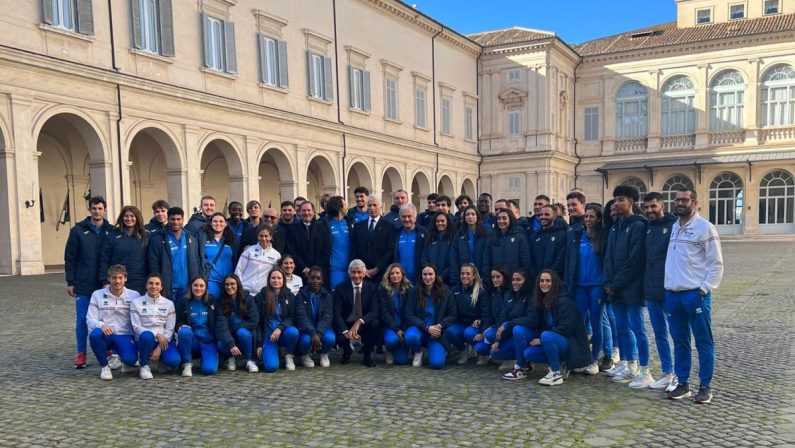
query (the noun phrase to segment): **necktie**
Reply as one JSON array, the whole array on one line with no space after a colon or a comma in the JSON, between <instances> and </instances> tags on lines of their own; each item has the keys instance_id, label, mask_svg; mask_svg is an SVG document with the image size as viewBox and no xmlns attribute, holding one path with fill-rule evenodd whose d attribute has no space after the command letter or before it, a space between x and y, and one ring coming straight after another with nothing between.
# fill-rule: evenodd
<instances>
[{"instance_id":1,"label":"necktie","mask_svg":"<svg viewBox=\"0 0 795 448\"><path fill-rule=\"evenodd\" d=\"M362 318L362 311L361 290L361 286L356 286L354 294L354 315L356 321Z\"/></svg>"},{"instance_id":2,"label":"necktie","mask_svg":"<svg viewBox=\"0 0 795 448\"><path fill-rule=\"evenodd\" d=\"M371 234L374 230L375 224L376 222L374 218L370 220L369 229L368 227L368 232Z\"/></svg>"}]
</instances>

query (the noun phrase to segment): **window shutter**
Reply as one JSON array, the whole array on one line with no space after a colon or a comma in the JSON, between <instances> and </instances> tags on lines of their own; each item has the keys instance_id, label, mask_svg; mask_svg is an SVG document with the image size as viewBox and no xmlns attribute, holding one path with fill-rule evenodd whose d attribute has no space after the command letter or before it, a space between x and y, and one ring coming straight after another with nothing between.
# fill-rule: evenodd
<instances>
[{"instance_id":1,"label":"window shutter","mask_svg":"<svg viewBox=\"0 0 795 448\"><path fill-rule=\"evenodd\" d=\"M349 105L352 109L355 103L354 93L355 91L354 84L354 70L352 66L348 64L348 71L349 87L348 91L349 95Z\"/></svg>"},{"instance_id":2,"label":"window shutter","mask_svg":"<svg viewBox=\"0 0 795 448\"><path fill-rule=\"evenodd\" d=\"M369 112L371 109L370 79L370 71L362 71L362 78L363 88L362 86L363 94L363 109Z\"/></svg>"},{"instance_id":3,"label":"window shutter","mask_svg":"<svg viewBox=\"0 0 795 448\"><path fill-rule=\"evenodd\" d=\"M265 39L262 34L258 33L257 36L259 56L260 78L260 82L264 83L266 80L267 60L266 45Z\"/></svg>"},{"instance_id":4,"label":"window shutter","mask_svg":"<svg viewBox=\"0 0 795 448\"><path fill-rule=\"evenodd\" d=\"M278 48L277 54L278 58L278 81L279 87L284 88L288 88L289 84L288 67L288 63L287 42L279 40L277 40Z\"/></svg>"},{"instance_id":5,"label":"window shutter","mask_svg":"<svg viewBox=\"0 0 795 448\"><path fill-rule=\"evenodd\" d=\"M320 75L315 73L314 72L312 60L312 54L310 51L306 51L307 69L307 84L309 96L317 97L319 93L314 91L314 84L315 76Z\"/></svg>"},{"instance_id":6,"label":"window shutter","mask_svg":"<svg viewBox=\"0 0 795 448\"><path fill-rule=\"evenodd\" d=\"M332 70L332 65L331 58L327 57L323 57L323 72L325 84L324 99L329 100L329 101L333 100L333 93Z\"/></svg>"},{"instance_id":7,"label":"window shutter","mask_svg":"<svg viewBox=\"0 0 795 448\"><path fill-rule=\"evenodd\" d=\"M53 0L41 0L42 15L42 19L44 23L51 25L53 24Z\"/></svg>"},{"instance_id":8,"label":"window shutter","mask_svg":"<svg viewBox=\"0 0 795 448\"><path fill-rule=\"evenodd\" d=\"M141 19L141 11L140 4L139 0L130 0L131 12L132 29L133 41L133 47L136 49L141 49L143 45L142 44L142 39L140 27Z\"/></svg>"},{"instance_id":9,"label":"window shutter","mask_svg":"<svg viewBox=\"0 0 795 448\"><path fill-rule=\"evenodd\" d=\"M161 55L168 57L175 57L175 46L173 30L173 15L172 0L159 0L159 9L160 41Z\"/></svg>"},{"instance_id":10,"label":"window shutter","mask_svg":"<svg viewBox=\"0 0 795 448\"><path fill-rule=\"evenodd\" d=\"M201 23L203 46L203 63L204 67L210 67L210 62L209 60L211 51L210 47L211 43L209 42L210 32L210 23L208 17L206 13L202 12L201 15Z\"/></svg>"},{"instance_id":11,"label":"window shutter","mask_svg":"<svg viewBox=\"0 0 795 448\"><path fill-rule=\"evenodd\" d=\"M234 23L223 21L225 51L225 71L228 73L237 73L236 53L235 32Z\"/></svg>"},{"instance_id":12,"label":"window shutter","mask_svg":"<svg viewBox=\"0 0 795 448\"><path fill-rule=\"evenodd\" d=\"M77 31L82 34L87 35L94 35L94 29L92 7L92 0L77 0Z\"/></svg>"}]
</instances>

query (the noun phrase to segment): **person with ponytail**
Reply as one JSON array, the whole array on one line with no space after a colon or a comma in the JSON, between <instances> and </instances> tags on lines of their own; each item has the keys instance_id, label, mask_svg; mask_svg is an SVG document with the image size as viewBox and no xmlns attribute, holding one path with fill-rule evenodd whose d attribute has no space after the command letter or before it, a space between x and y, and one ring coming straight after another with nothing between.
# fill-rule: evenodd
<instances>
[{"instance_id":1,"label":"person with ponytail","mask_svg":"<svg viewBox=\"0 0 795 448\"><path fill-rule=\"evenodd\" d=\"M466 364L471 355L474 356L475 336L481 333L481 327L484 320L493 320L487 317L491 312L487 294L475 265L471 263L465 263L460 268L458 277L460 282L453 288L452 294L456 304L458 320L444 332L451 344L461 351L457 364L461 365Z\"/></svg>"}]
</instances>

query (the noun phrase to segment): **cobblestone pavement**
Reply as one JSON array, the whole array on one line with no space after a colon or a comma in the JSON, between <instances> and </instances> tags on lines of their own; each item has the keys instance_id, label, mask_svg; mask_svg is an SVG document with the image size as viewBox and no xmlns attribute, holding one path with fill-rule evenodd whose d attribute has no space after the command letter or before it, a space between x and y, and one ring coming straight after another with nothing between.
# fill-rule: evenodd
<instances>
[{"instance_id":1,"label":"cobblestone pavement","mask_svg":"<svg viewBox=\"0 0 795 448\"><path fill-rule=\"evenodd\" d=\"M156 374L154 381L144 382L135 375L116 372L114 382L100 382L96 360L85 370L73 370L72 302L65 294L61 275L0 278L0 446L102 445L107 446L557 446L795 446L795 281L795 243L728 243L723 245L727 266L723 284L714 299L714 331L718 352L713 404L700 406L689 400L673 403L654 391L634 391L600 377L573 376L562 386L551 388L538 385L536 380L546 372L536 371L527 382L501 381L496 367L456 366L453 361L442 371L382 365L370 370L356 364L340 366L334 356L331 369L302 369L274 374L221 371L217 376L184 379L172 373Z\"/></svg>"}]
</instances>

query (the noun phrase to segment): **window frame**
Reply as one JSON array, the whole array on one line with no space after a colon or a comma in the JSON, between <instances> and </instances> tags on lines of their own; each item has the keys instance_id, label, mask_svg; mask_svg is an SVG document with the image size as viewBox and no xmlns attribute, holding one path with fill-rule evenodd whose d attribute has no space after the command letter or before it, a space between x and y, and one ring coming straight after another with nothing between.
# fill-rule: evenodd
<instances>
[{"instance_id":1,"label":"window frame","mask_svg":"<svg viewBox=\"0 0 795 448\"><path fill-rule=\"evenodd\" d=\"M452 136L452 98L447 96L442 96L440 103L440 110L441 132L443 135Z\"/></svg>"},{"instance_id":2,"label":"window frame","mask_svg":"<svg viewBox=\"0 0 795 448\"><path fill-rule=\"evenodd\" d=\"M427 129L427 88L415 87L414 92L415 120L415 126L422 129ZM421 94L422 98L418 95Z\"/></svg>"},{"instance_id":3,"label":"window frame","mask_svg":"<svg viewBox=\"0 0 795 448\"><path fill-rule=\"evenodd\" d=\"M770 66L763 72L761 86L759 101L759 118L761 127L766 128L791 126L795 125L795 66L784 63ZM777 79L773 80L769 79L779 68L784 69L788 69L790 73L790 77L786 79ZM771 91L777 96L783 92L782 98L775 98L771 99Z\"/></svg>"},{"instance_id":4,"label":"window frame","mask_svg":"<svg viewBox=\"0 0 795 448\"><path fill-rule=\"evenodd\" d=\"M389 74L385 74L384 79L384 116L386 120L396 121L400 121L399 98L399 82L398 78ZM389 84L393 84L394 87L391 89Z\"/></svg>"},{"instance_id":5,"label":"window frame","mask_svg":"<svg viewBox=\"0 0 795 448\"><path fill-rule=\"evenodd\" d=\"M585 107L584 112L583 140L588 142L599 141L600 137L599 122L599 106L592 106L590 107ZM589 124L591 128L589 133Z\"/></svg>"},{"instance_id":6,"label":"window frame","mask_svg":"<svg viewBox=\"0 0 795 448\"><path fill-rule=\"evenodd\" d=\"M514 69L507 69L506 72L506 82L511 83L521 82L521 69L517 68L512 68ZM515 79L514 77L515 74Z\"/></svg>"},{"instance_id":7,"label":"window frame","mask_svg":"<svg viewBox=\"0 0 795 448\"><path fill-rule=\"evenodd\" d=\"M507 118L506 135L510 137L516 137L521 136L522 132L522 113L521 109L511 109L507 111Z\"/></svg>"},{"instance_id":8,"label":"window frame","mask_svg":"<svg viewBox=\"0 0 795 448\"><path fill-rule=\"evenodd\" d=\"M733 21L745 19L747 18L747 4L743 2L744 3L737 3L729 4L729 8L728 15L729 21ZM733 9L736 7L742 7L742 17L733 17Z\"/></svg>"},{"instance_id":9,"label":"window frame","mask_svg":"<svg viewBox=\"0 0 795 448\"><path fill-rule=\"evenodd\" d=\"M719 73L713 79L710 85L709 100L709 120L710 131L726 131L744 129L745 99L746 86L745 81L739 71L731 69ZM739 79L741 83L727 84L720 84L725 79L729 79L730 75L736 75ZM728 101L729 97L733 100Z\"/></svg>"},{"instance_id":10,"label":"window frame","mask_svg":"<svg viewBox=\"0 0 795 448\"><path fill-rule=\"evenodd\" d=\"M772 15L781 14L781 4L780 0L763 0L762 9L763 7L763 16L768 16ZM775 12L768 12L769 7L768 6L769 1L770 2L775 2Z\"/></svg>"},{"instance_id":11,"label":"window frame","mask_svg":"<svg viewBox=\"0 0 795 448\"><path fill-rule=\"evenodd\" d=\"M660 130L662 135L666 136L687 135L691 135L695 134L697 123L697 110L695 106L695 99L697 94L697 90L692 80L687 75L677 75L668 79L663 85L661 91L660 114L661 126ZM685 90L679 89L673 89L677 84L681 85L685 82L690 84L689 89Z\"/></svg>"},{"instance_id":12,"label":"window frame","mask_svg":"<svg viewBox=\"0 0 795 448\"><path fill-rule=\"evenodd\" d=\"M623 139L644 138L648 137L649 119L649 111L648 107L649 99L648 89L638 81L629 81L621 86L617 93L615 100L615 137L620 140ZM635 94L622 96L624 90L633 85L636 85L642 89L643 94ZM631 114L625 113L627 105L637 105L637 112ZM630 121L625 120L629 117Z\"/></svg>"},{"instance_id":13,"label":"window frame","mask_svg":"<svg viewBox=\"0 0 795 448\"><path fill-rule=\"evenodd\" d=\"M470 104L465 104L464 111L464 126L465 132L464 139L470 141L474 141L474 106Z\"/></svg>"},{"instance_id":14,"label":"window frame","mask_svg":"<svg viewBox=\"0 0 795 448\"><path fill-rule=\"evenodd\" d=\"M208 22L208 35L204 37L208 40L207 47L211 50L207 60L207 68L221 72L226 72L225 53L225 44L224 21L209 15L205 15Z\"/></svg>"},{"instance_id":15,"label":"window frame","mask_svg":"<svg viewBox=\"0 0 795 448\"><path fill-rule=\"evenodd\" d=\"M148 52L154 54L161 54L161 41L160 6L158 0L135 0L138 4L140 15L139 19L140 23L140 29L138 30L140 34L141 44L139 50ZM146 5L151 5L151 12L149 9ZM150 14L145 14L148 10Z\"/></svg>"},{"instance_id":16,"label":"window frame","mask_svg":"<svg viewBox=\"0 0 795 448\"><path fill-rule=\"evenodd\" d=\"M695 10L695 25L701 25L711 24L714 22L713 15L713 8L699 8ZM700 19L699 14L707 11L708 15L707 20L703 21Z\"/></svg>"},{"instance_id":17,"label":"window frame","mask_svg":"<svg viewBox=\"0 0 795 448\"><path fill-rule=\"evenodd\" d=\"M73 32L78 32L77 0L50 0L49 5L51 9L52 17L52 26L65 30ZM67 16L72 22L68 25L63 22ZM68 8L64 8L65 5L68 5L69 12L65 11Z\"/></svg>"}]
</instances>

